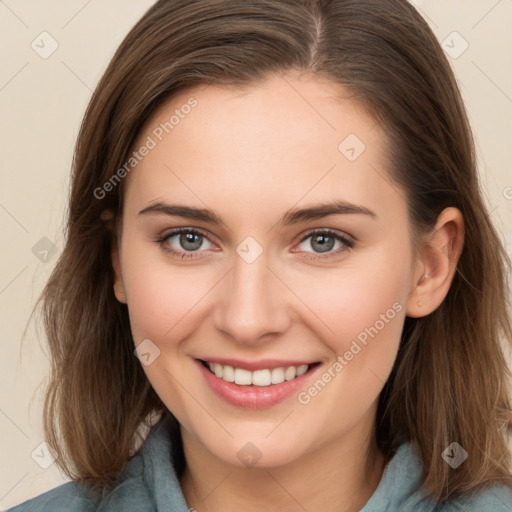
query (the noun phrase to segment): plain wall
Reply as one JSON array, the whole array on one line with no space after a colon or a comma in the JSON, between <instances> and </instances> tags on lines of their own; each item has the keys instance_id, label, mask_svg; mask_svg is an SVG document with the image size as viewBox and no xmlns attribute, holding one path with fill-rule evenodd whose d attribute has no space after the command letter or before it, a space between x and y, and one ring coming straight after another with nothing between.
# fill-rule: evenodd
<instances>
[{"instance_id":1,"label":"plain wall","mask_svg":"<svg viewBox=\"0 0 512 512\"><path fill-rule=\"evenodd\" d=\"M1 334L0 355L0 511L66 481L52 463L44 446L41 415L44 384L48 373L48 362L44 347L44 337L31 323L24 333L31 310L63 247L62 229L64 220L73 147L81 120L92 91L118 45L131 27L151 4L153 0L66 1L7 0L0 3L0 105L1 111L0 222L2 235L0 289ZM448 53L460 85L474 131L484 191L493 217L511 255L512 207L512 70L510 63L512 48L512 0L419 0L414 2L427 20ZM49 56L54 41L59 47Z\"/></svg>"}]
</instances>

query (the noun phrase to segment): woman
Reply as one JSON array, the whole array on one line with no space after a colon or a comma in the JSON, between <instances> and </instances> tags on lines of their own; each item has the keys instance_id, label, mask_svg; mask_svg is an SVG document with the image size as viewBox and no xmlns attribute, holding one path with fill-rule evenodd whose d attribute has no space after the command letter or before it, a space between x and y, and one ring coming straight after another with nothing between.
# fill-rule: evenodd
<instances>
[{"instance_id":1,"label":"woman","mask_svg":"<svg viewBox=\"0 0 512 512\"><path fill-rule=\"evenodd\" d=\"M76 147L66 246L41 300L54 364L45 410L47 436L71 482L12 510L148 510L196 511L261 510L387 511L512 510L510 455L505 438L510 417L506 362L499 341L512 339L507 309L506 256L479 193L471 133L453 74L432 32L412 6L403 0L303 1L275 0L159 1L145 14L120 46L98 86L87 111ZM145 425L151 429L144 443L137 442Z\"/></svg>"}]
</instances>

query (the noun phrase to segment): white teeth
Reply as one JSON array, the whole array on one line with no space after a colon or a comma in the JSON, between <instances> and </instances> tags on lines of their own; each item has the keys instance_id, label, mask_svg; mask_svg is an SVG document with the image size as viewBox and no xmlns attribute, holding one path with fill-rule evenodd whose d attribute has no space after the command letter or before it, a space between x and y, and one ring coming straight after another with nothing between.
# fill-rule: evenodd
<instances>
[{"instance_id":1,"label":"white teeth","mask_svg":"<svg viewBox=\"0 0 512 512\"><path fill-rule=\"evenodd\" d=\"M285 378L284 377L284 368L276 368L272 370L271 381L272 384L278 384L284 382Z\"/></svg>"},{"instance_id":2,"label":"white teeth","mask_svg":"<svg viewBox=\"0 0 512 512\"><path fill-rule=\"evenodd\" d=\"M234 382L235 380L235 372L233 367L229 366L224 366L223 369L223 373L222 377L224 381L230 382Z\"/></svg>"},{"instance_id":3,"label":"white teeth","mask_svg":"<svg viewBox=\"0 0 512 512\"><path fill-rule=\"evenodd\" d=\"M307 372L308 368L308 365L302 365L297 368L296 376L298 377L302 375Z\"/></svg>"},{"instance_id":4,"label":"white teeth","mask_svg":"<svg viewBox=\"0 0 512 512\"><path fill-rule=\"evenodd\" d=\"M252 372L252 384L258 386L269 386L271 383L271 372L268 368L264 370L259 370Z\"/></svg>"},{"instance_id":5,"label":"white teeth","mask_svg":"<svg viewBox=\"0 0 512 512\"><path fill-rule=\"evenodd\" d=\"M296 375L296 368L292 366L287 368L284 373L284 376L287 381L292 380Z\"/></svg>"},{"instance_id":6,"label":"white teeth","mask_svg":"<svg viewBox=\"0 0 512 512\"><path fill-rule=\"evenodd\" d=\"M214 372L217 377L222 378L223 376L223 369L222 365L218 364L219 363L214 363Z\"/></svg>"},{"instance_id":7,"label":"white teeth","mask_svg":"<svg viewBox=\"0 0 512 512\"><path fill-rule=\"evenodd\" d=\"M252 372L244 369L234 368L231 366L208 362L208 366L213 374L227 382L234 383L238 385L250 386L251 385L263 387L281 383L285 381L289 381L306 373L310 366L306 364L297 367L293 366L285 368L281 367L272 369L263 369Z\"/></svg>"},{"instance_id":8,"label":"white teeth","mask_svg":"<svg viewBox=\"0 0 512 512\"><path fill-rule=\"evenodd\" d=\"M241 385L251 385L252 381L251 376L252 378L252 375L250 371L244 369L240 369L236 368L234 372L235 382L236 384Z\"/></svg>"}]
</instances>

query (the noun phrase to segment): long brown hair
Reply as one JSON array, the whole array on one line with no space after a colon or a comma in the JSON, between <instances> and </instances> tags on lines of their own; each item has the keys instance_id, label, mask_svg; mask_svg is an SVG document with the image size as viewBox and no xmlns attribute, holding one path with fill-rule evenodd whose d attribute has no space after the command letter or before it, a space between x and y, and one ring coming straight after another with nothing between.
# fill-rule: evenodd
<instances>
[{"instance_id":1,"label":"long brown hair","mask_svg":"<svg viewBox=\"0 0 512 512\"><path fill-rule=\"evenodd\" d=\"M437 40L417 11L404 0L160 0L144 15L121 44L93 94L80 130L74 157L66 245L43 294L41 303L52 359L52 373L45 406L45 425L48 441L57 452L59 465L74 479L104 487L119 473L132 451L136 431L150 412L164 410L163 404L152 389L135 355L126 306L115 299L110 255L113 232L100 216L107 209L119 218L123 186L102 187L127 162L136 137L151 113L176 93L199 84L217 84L242 87L287 70L300 70L342 85L388 130L390 174L407 196L412 226L417 233L431 230L440 212L449 205L461 209L465 222L465 244L450 291L441 306L425 318L407 318L396 363L380 398L376 426L378 446L389 459L403 440L418 442L424 467L424 487L440 501L494 482L510 482L510 456L504 432L510 418L507 365L499 342L512 340L507 291L508 259L483 202L479 186L471 131L454 75ZM458 469L451 469L442 459L442 451L456 441L471 455Z\"/></svg>"}]
</instances>

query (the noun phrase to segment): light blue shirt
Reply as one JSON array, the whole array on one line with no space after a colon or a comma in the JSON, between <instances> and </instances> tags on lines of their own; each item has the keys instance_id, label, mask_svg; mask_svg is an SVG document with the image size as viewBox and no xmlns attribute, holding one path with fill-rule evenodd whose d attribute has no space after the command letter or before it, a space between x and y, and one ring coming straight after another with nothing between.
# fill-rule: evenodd
<instances>
[{"instance_id":1,"label":"light blue shirt","mask_svg":"<svg viewBox=\"0 0 512 512\"><path fill-rule=\"evenodd\" d=\"M86 512L98 511L103 512L189 512L172 460L171 440L165 425L162 421L152 430L141 449L130 459L113 488L104 495L99 495L74 482L67 483L9 510L8 512L67 512L71 511ZM456 499L437 506L427 495L421 487L422 468L416 449L413 444L402 444L387 465L377 489L360 512L512 512L512 491L509 487L499 486L493 487L474 495ZM266 506L262 502L262 510Z\"/></svg>"}]
</instances>

